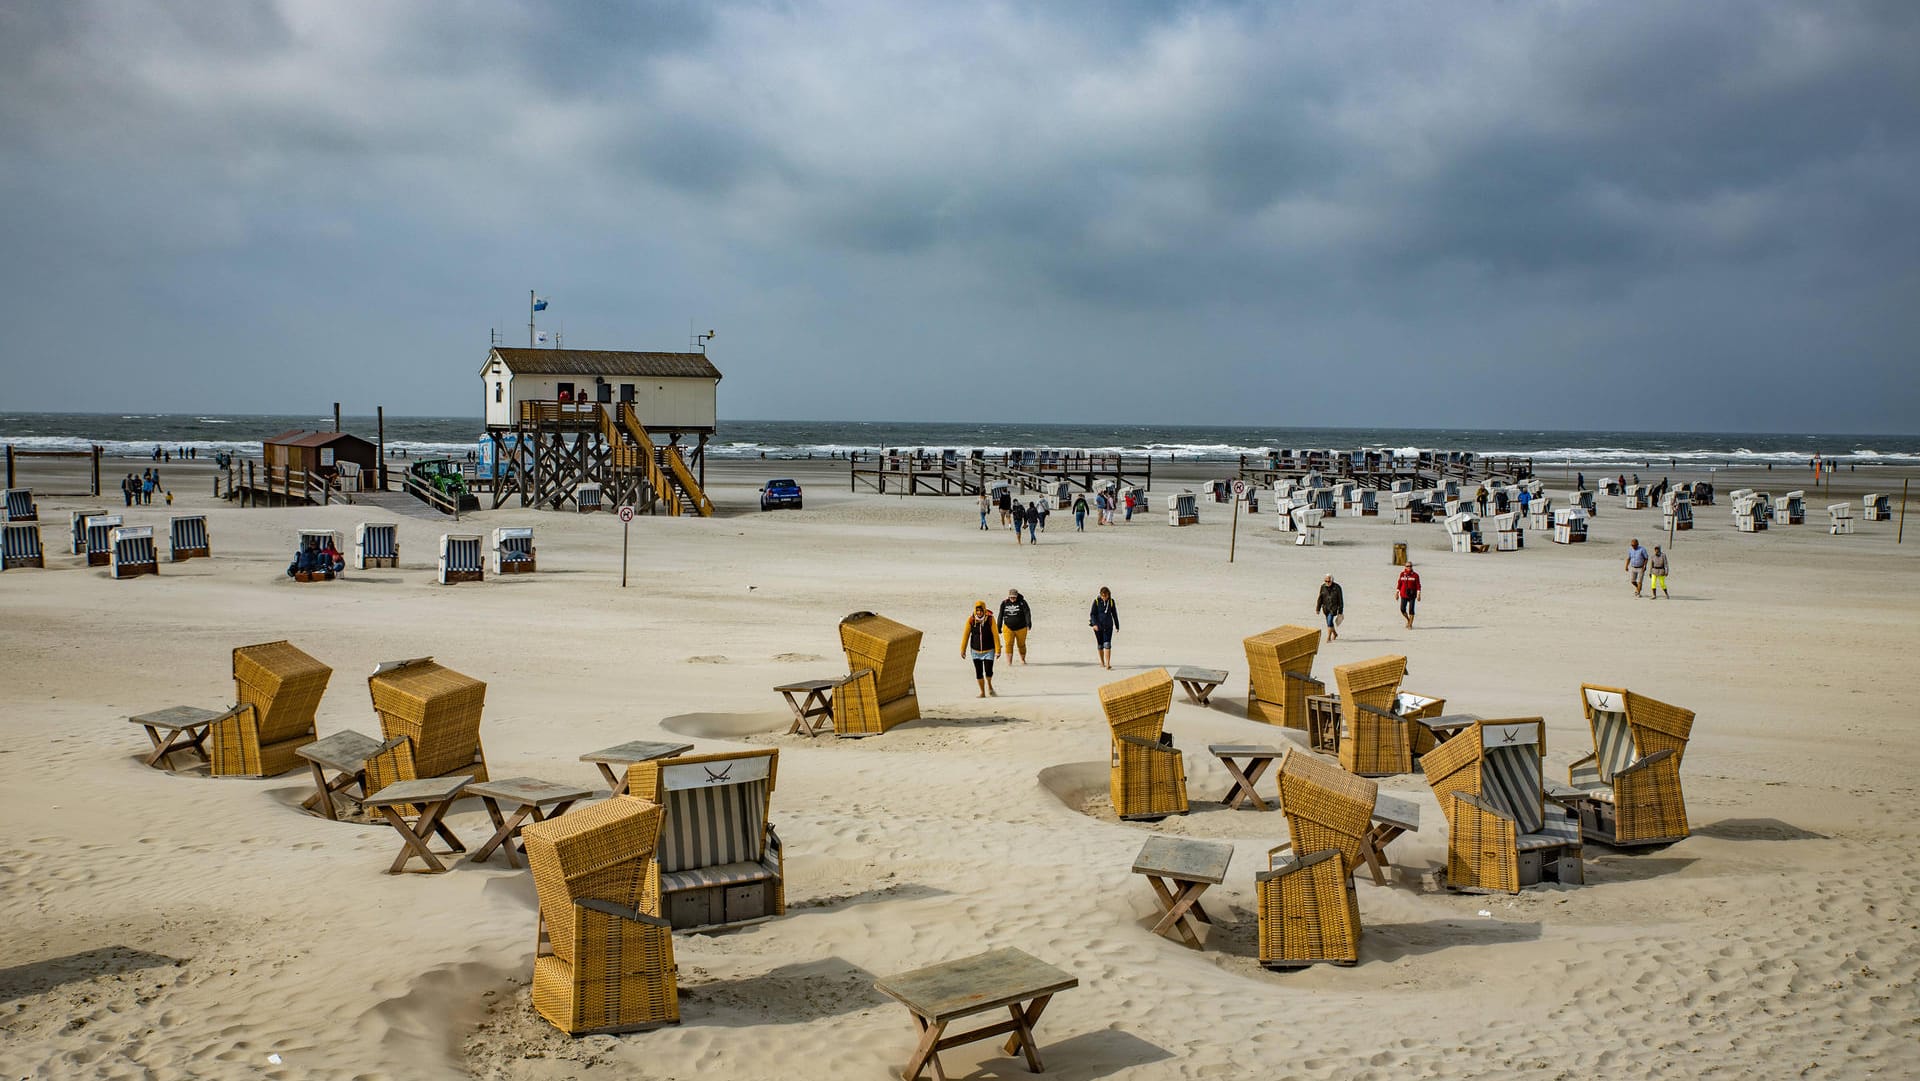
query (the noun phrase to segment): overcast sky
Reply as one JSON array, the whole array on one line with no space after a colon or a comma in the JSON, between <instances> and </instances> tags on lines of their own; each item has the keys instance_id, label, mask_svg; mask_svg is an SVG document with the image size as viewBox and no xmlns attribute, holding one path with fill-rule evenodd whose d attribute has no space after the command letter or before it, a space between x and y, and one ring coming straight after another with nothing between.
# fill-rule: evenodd
<instances>
[{"instance_id":1,"label":"overcast sky","mask_svg":"<svg viewBox=\"0 0 1920 1081\"><path fill-rule=\"evenodd\" d=\"M1916 432L1920 419L1920 5L1911 0L1717 3L912 3L616 4L0 1L0 409L223 411L388 411L477 416L490 328L524 346L528 289L553 297L541 320L576 347L685 351L690 327L715 330L723 417Z\"/></svg>"}]
</instances>

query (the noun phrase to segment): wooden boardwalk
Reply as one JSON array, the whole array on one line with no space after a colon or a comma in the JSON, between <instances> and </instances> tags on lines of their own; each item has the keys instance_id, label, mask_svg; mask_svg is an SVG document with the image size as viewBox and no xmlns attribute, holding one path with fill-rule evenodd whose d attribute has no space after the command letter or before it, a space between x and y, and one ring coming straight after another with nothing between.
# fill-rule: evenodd
<instances>
[{"instance_id":1,"label":"wooden boardwalk","mask_svg":"<svg viewBox=\"0 0 1920 1081\"><path fill-rule=\"evenodd\" d=\"M848 455L850 491L864 490L886 494L950 496L976 496L1002 482L1017 492L1054 493L1063 485L1074 491L1091 491L1104 484L1151 486L1152 456L1064 451L1016 451L995 455L965 455L955 450L883 452L854 451Z\"/></svg>"}]
</instances>

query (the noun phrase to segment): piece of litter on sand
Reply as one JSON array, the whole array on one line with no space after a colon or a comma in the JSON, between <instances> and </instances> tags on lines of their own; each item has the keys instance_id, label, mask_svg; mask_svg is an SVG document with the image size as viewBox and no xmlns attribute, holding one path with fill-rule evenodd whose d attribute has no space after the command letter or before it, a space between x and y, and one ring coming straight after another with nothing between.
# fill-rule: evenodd
<instances>
[{"instance_id":1,"label":"piece of litter on sand","mask_svg":"<svg viewBox=\"0 0 1920 1081\"><path fill-rule=\"evenodd\" d=\"M282 1063L282 1059L280 1055L276 1053L270 1053L267 1057L268 1064L279 1065Z\"/></svg>"},{"instance_id":2,"label":"piece of litter on sand","mask_svg":"<svg viewBox=\"0 0 1920 1081\"><path fill-rule=\"evenodd\" d=\"M1485 917L1490 917L1492 914L1490 910L1479 910L1478 915Z\"/></svg>"}]
</instances>

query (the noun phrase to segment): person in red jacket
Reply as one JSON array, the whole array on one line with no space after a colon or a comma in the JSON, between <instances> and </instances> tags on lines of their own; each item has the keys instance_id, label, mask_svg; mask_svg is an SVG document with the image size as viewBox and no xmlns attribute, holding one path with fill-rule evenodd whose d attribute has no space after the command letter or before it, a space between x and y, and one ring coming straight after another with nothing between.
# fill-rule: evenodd
<instances>
[{"instance_id":1,"label":"person in red jacket","mask_svg":"<svg viewBox=\"0 0 1920 1081\"><path fill-rule=\"evenodd\" d=\"M1413 629L1416 605L1421 596L1421 581L1411 562L1405 565L1396 582L1396 593L1399 600L1399 608L1408 629Z\"/></svg>"}]
</instances>

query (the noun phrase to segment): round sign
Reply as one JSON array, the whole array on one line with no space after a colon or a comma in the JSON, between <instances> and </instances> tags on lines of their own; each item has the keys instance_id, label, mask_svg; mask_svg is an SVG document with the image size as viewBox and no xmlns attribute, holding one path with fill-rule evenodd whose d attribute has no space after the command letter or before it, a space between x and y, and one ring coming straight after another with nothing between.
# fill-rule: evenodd
<instances>
[{"instance_id":1,"label":"round sign","mask_svg":"<svg viewBox=\"0 0 1920 1081\"><path fill-rule=\"evenodd\" d=\"M1234 491L1236 495L1244 495L1246 491L1246 484L1244 480L1236 479L1233 484Z\"/></svg>"},{"instance_id":2,"label":"round sign","mask_svg":"<svg viewBox=\"0 0 1920 1081\"><path fill-rule=\"evenodd\" d=\"M635 508L630 505L624 505L619 508L618 512L620 520L624 523L630 523L635 516Z\"/></svg>"}]
</instances>

